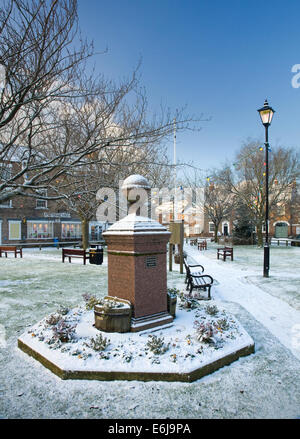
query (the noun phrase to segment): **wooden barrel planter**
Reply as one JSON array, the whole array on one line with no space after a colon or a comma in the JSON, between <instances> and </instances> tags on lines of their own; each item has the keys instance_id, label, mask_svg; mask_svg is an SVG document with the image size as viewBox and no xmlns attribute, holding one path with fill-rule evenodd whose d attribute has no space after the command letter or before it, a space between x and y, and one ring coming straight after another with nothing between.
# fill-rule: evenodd
<instances>
[{"instance_id":1,"label":"wooden barrel planter","mask_svg":"<svg viewBox=\"0 0 300 439\"><path fill-rule=\"evenodd\" d=\"M117 306L108 307L104 305L94 305L95 327L100 330L106 332L117 332L119 333L130 332L131 326L131 313L132 315L131 305L129 301L108 296L104 297L104 301L113 300L119 305Z\"/></svg>"},{"instance_id":2,"label":"wooden barrel planter","mask_svg":"<svg viewBox=\"0 0 300 439\"><path fill-rule=\"evenodd\" d=\"M174 257L174 263L176 264L180 264L180 254L175 254Z\"/></svg>"},{"instance_id":3,"label":"wooden barrel planter","mask_svg":"<svg viewBox=\"0 0 300 439\"><path fill-rule=\"evenodd\" d=\"M177 296L172 294L167 293L167 310L170 315L172 315L173 318L175 318L176 314L176 308L177 300Z\"/></svg>"},{"instance_id":4,"label":"wooden barrel planter","mask_svg":"<svg viewBox=\"0 0 300 439\"><path fill-rule=\"evenodd\" d=\"M174 256L174 263L176 264L180 264L180 253L175 253ZM186 258L187 257L187 253L184 251L183 252L183 258Z\"/></svg>"}]
</instances>

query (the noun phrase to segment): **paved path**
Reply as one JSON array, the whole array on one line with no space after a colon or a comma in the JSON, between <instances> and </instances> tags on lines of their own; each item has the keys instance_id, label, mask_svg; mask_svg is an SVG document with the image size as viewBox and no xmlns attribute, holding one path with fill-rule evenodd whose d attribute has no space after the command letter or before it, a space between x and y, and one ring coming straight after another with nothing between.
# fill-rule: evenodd
<instances>
[{"instance_id":1,"label":"paved path","mask_svg":"<svg viewBox=\"0 0 300 439\"><path fill-rule=\"evenodd\" d=\"M205 256L205 252L199 252L196 248L186 245L184 249L190 258L197 262L205 267L205 272L211 275L218 282L212 289L212 297L227 301L235 302L241 305L249 312L273 334L284 345L300 360L300 312L296 310L288 304L266 292L261 288L252 284L248 278L252 275L257 276L257 272L247 269L247 278L244 271L231 265L229 260L225 262L221 260L213 260L209 259Z\"/></svg>"}]
</instances>

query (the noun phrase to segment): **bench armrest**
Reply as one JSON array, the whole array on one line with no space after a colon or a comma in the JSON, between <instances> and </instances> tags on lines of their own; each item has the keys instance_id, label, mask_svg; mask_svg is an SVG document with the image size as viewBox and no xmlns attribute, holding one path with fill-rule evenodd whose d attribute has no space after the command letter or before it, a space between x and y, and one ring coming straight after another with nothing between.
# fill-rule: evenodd
<instances>
[{"instance_id":1,"label":"bench armrest","mask_svg":"<svg viewBox=\"0 0 300 439\"><path fill-rule=\"evenodd\" d=\"M198 264L199 265L188 265L190 269L192 267L193 268L197 267L201 267L203 273L204 271L204 267L202 265Z\"/></svg>"},{"instance_id":2,"label":"bench armrest","mask_svg":"<svg viewBox=\"0 0 300 439\"><path fill-rule=\"evenodd\" d=\"M213 278L209 275L193 275L191 272L191 277L196 278L203 278L201 279L207 278L211 281L206 283L212 284L213 282Z\"/></svg>"}]
</instances>

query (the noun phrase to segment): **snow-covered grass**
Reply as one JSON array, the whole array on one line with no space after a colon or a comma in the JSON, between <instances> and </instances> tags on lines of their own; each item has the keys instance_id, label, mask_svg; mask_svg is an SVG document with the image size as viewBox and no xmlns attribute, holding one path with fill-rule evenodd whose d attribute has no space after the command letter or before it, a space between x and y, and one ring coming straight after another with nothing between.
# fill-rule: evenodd
<instances>
[{"instance_id":1,"label":"snow-covered grass","mask_svg":"<svg viewBox=\"0 0 300 439\"><path fill-rule=\"evenodd\" d=\"M263 249L256 246L234 246L234 261L227 258L225 262L220 259L218 263L221 268L224 263L230 266L225 268L235 268L242 271L243 276L250 282L258 286L272 295L290 304L291 306L300 311L300 247L287 247L284 245L272 245L270 248L270 267L269 278L263 278ZM186 246L193 254L202 255L210 261L216 262L217 258L217 247L223 247L223 245L218 245L214 243L208 242L208 249L205 251L195 251L195 247ZM207 260L206 265L210 263Z\"/></svg>"},{"instance_id":2,"label":"snow-covered grass","mask_svg":"<svg viewBox=\"0 0 300 439\"><path fill-rule=\"evenodd\" d=\"M234 260L217 260L216 244L209 243L208 251L198 251L195 247L187 245L185 249L192 260L196 261L205 267L205 272L212 275L215 279L213 293L214 297L223 300L236 302L244 307L258 320L263 324L287 347L300 359L300 247L272 246L270 252L270 278L263 278L263 249L251 246L234 246Z\"/></svg>"},{"instance_id":3,"label":"snow-covered grass","mask_svg":"<svg viewBox=\"0 0 300 439\"><path fill-rule=\"evenodd\" d=\"M213 276L216 281L212 289L212 305L221 299L227 311L234 315L254 340L256 348L255 354L243 358L194 383L176 383L124 381L103 382L99 381L63 381L17 348L17 340L20 335L62 305L73 308L82 301L82 293L95 294L100 297L107 294L107 276L106 257L102 266L83 265L81 260L61 264L61 251L55 249L25 250L23 259L5 258L0 259L0 417L9 418L167 418L300 418L300 382L299 377L300 361L296 358L297 348L293 353L291 327L295 326L299 313L293 287L299 280L300 248L271 247L270 279L262 279L262 250L250 247L234 248L234 261L216 261L216 247L209 243L209 250L200 252L186 246L191 257L205 266L205 271ZM168 286L183 289L185 275L180 275L175 264L173 273L168 273ZM279 288L278 278L283 275L289 280ZM288 284L290 291L290 300L286 292ZM297 332L294 332L294 342L297 343Z\"/></svg>"}]
</instances>

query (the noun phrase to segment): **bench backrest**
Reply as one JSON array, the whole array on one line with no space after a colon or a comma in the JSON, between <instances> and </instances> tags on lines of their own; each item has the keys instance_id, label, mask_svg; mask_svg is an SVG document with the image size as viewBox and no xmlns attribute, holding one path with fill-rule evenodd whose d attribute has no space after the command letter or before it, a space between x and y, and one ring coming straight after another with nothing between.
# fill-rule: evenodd
<instances>
[{"instance_id":1,"label":"bench backrest","mask_svg":"<svg viewBox=\"0 0 300 439\"><path fill-rule=\"evenodd\" d=\"M0 246L0 250L5 251L16 251L17 249L17 247L15 246Z\"/></svg>"},{"instance_id":2,"label":"bench backrest","mask_svg":"<svg viewBox=\"0 0 300 439\"><path fill-rule=\"evenodd\" d=\"M63 248L62 250L63 254L78 255L87 255L89 252L82 249L67 249Z\"/></svg>"},{"instance_id":3,"label":"bench backrest","mask_svg":"<svg viewBox=\"0 0 300 439\"><path fill-rule=\"evenodd\" d=\"M187 263L185 258L183 258L183 262L186 270L187 272L190 271Z\"/></svg>"}]
</instances>

